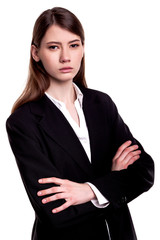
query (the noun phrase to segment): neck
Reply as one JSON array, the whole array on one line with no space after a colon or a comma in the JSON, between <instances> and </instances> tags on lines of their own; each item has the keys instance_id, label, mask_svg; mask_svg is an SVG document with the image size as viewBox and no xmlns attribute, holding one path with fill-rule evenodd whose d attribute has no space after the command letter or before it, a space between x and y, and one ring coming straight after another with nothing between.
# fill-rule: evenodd
<instances>
[{"instance_id":1,"label":"neck","mask_svg":"<svg viewBox=\"0 0 160 240\"><path fill-rule=\"evenodd\" d=\"M60 101L65 103L67 105L72 103L76 100L76 96L72 81L62 82L51 81L50 85L46 92L51 96L56 99Z\"/></svg>"}]
</instances>

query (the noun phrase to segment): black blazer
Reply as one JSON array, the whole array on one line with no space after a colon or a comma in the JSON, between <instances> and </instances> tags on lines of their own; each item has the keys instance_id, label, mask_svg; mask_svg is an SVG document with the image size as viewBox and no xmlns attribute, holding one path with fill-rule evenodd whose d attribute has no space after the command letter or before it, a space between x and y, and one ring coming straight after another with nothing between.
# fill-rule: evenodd
<instances>
[{"instance_id":1,"label":"black blazer","mask_svg":"<svg viewBox=\"0 0 160 240\"><path fill-rule=\"evenodd\" d=\"M144 150L138 141L134 139L128 127L127 127L118 113L116 106L108 95L97 91L85 88L80 88L84 95L83 108L89 133L91 148L91 164L82 146L72 128L59 109L44 95L40 100L24 104L9 117L7 121L7 130L10 143L18 165L23 182L32 205L35 211L36 217L32 235L32 240L69 239L73 240L84 239L107 239L106 235L106 227L104 219L107 221L112 240L137 240L136 236L127 204L129 202L147 190L153 185L154 167L152 159ZM42 198L37 196L37 191L53 186L52 184L42 185L38 184L38 179L53 176L81 183L88 182L93 183L108 200L110 204L107 208L101 209L95 207L91 202L71 207L57 214L52 214L51 210L57 206L61 205L65 200L60 200L42 205ZM111 171L112 159L116 152L119 146L127 140L132 140L133 144L137 143L142 152L139 160L125 170L117 171Z\"/></svg>"}]
</instances>

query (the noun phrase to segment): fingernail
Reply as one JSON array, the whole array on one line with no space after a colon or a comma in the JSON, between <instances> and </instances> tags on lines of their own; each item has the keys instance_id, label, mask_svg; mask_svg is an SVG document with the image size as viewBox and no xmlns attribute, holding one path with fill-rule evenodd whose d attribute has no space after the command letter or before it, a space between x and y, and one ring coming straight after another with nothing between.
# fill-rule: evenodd
<instances>
[{"instance_id":1,"label":"fingernail","mask_svg":"<svg viewBox=\"0 0 160 240\"><path fill-rule=\"evenodd\" d=\"M41 183L42 183L42 179L39 179L38 182Z\"/></svg>"},{"instance_id":2,"label":"fingernail","mask_svg":"<svg viewBox=\"0 0 160 240\"><path fill-rule=\"evenodd\" d=\"M56 213L56 212L55 208L53 211L52 209L52 213Z\"/></svg>"},{"instance_id":3,"label":"fingernail","mask_svg":"<svg viewBox=\"0 0 160 240\"><path fill-rule=\"evenodd\" d=\"M42 192L38 192L37 195L40 196L42 195Z\"/></svg>"},{"instance_id":4,"label":"fingernail","mask_svg":"<svg viewBox=\"0 0 160 240\"><path fill-rule=\"evenodd\" d=\"M47 202L46 199L43 199L42 202L44 204Z\"/></svg>"}]
</instances>

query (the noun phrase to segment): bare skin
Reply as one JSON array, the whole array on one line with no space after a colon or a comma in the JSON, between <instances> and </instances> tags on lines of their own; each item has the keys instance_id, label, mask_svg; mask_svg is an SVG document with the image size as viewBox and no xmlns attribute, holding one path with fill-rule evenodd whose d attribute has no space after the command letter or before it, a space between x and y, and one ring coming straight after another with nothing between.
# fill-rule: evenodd
<instances>
[{"instance_id":1,"label":"bare skin","mask_svg":"<svg viewBox=\"0 0 160 240\"><path fill-rule=\"evenodd\" d=\"M115 155L112 161L112 171L118 171L123 169L127 169L129 165L133 164L134 162L140 158L141 151L139 150L138 149L138 145L134 145L130 146L131 145L131 141L128 141L126 142L120 146Z\"/></svg>"}]
</instances>

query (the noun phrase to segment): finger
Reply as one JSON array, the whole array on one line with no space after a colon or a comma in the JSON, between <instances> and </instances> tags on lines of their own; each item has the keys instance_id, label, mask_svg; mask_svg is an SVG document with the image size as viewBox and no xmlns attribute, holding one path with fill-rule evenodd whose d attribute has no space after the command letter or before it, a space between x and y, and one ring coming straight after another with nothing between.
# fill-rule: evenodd
<instances>
[{"instance_id":1,"label":"finger","mask_svg":"<svg viewBox=\"0 0 160 240\"><path fill-rule=\"evenodd\" d=\"M70 206L71 206L71 202L70 201L66 201L64 204L59 207L52 210L52 214L53 212L54 214L60 212L64 210Z\"/></svg>"},{"instance_id":2,"label":"finger","mask_svg":"<svg viewBox=\"0 0 160 240\"><path fill-rule=\"evenodd\" d=\"M130 146L132 142L130 141L131 140L127 141L120 146L117 151L113 159L113 161L118 158L119 158L119 157L126 148Z\"/></svg>"},{"instance_id":3,"label":"finger","mask_svg":"<svg viewBox=\"0 0 160 240\"><path fill-rule=\"evenodd\" d=\"M37 194L38 196L42 196L51 194L55 193L62 192L62 187L53 187L51 188L39 191Z\"/></svg>"},{"instance_id":4,"label":"finger","mask_svg":"<svg viewBox=\"0 0 160 240\"><path fill-rule=\"evenodd\" d=\"M139 150L136 151L132 151L127 154L123 161L125 161L123 162L127 164L129 161L133 160L131 159L141 154L141 151Z\"/></svg>"},{"instance_id":5,"label":"finger","mask_svg":"<svg viewBox=\"0 0 160 240\"><path fill-rule=\"evenodd\" d=\"M131 156L133 152L139 148L139 146L137 145L133 145L131 146L126 148L119 157L119 161L123 161L126 157L126 156L130 154Z\"/></svg>"},{"instance_id":6,"label":"finger","mask_svg":"<svg viewBox=\"0 0 160 240\"><path fill-rule=\"evenodd\" d=\"M125 166L125 169L128 168L129 165L131 165L140 158L140 155L138 155L134 156L131 160L130 158L130 162L129 160Z\"/></svg>"},{"instance_id":7,"label":"finger","mask_svg":"<svg viewBox=\"0 0 160 240\"><path fill-rule=\"evenodd\" d=\"M49 197L42 199L42 203L45 204L49 202L50 202L62 199L69 199L69 198L68 194L64 193L59 193L54 195L53 195Z\"/></svg>"},{"instance_id":8,"label":"finger","mask_svg":"<svg viewBox=\"0 0 160 240\"><path fill-rule=\"evenodd\" d=\"M60 185L65 181L62 179L54 177L49 177L51 178L43 178L38 180L38 181L40 184L53 183L59 185Z\"/></svg>"}]
</instances>

